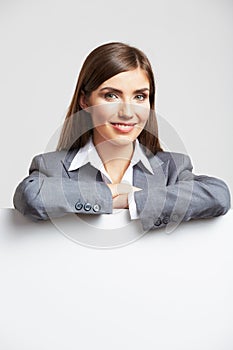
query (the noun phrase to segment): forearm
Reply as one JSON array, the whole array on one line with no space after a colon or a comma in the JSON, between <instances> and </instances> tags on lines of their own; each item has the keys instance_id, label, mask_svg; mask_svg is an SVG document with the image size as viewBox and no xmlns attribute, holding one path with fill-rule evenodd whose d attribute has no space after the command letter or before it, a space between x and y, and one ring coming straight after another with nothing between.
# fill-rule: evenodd
<instances>
[{"instance_id":1,"label":"forearm","mask_svg":"<svg viewBox=\"0 0 233 350\"><path fill-rule=\"evenodd\" d=\"M89 184L84 182L82 183L68 179L56 177L47 177L40 174L39 176L31 175L21 182L16 189L13 200L14 205L22 214L27 216L34 220L46 220L53 217L59 217L69 213L86 213L91 214L112 213L112 199L111 192L105 184L100 182L96 182L94 188L91 189Z\"/></svg>"},{"instance_id":2,"label":"forearm","mask_svg":"<svg viewBox=\"0 0 233 350\"><path fill-rule=\"evenodd\" d=\"M139 205L140 217L145 230L164 226L173 221L177 224L182 221L187 221L193 219L212 217L225 214L231 206L229 189L223 181L212 177L204 176L194 176L194 179L190 181L180 181L176 184L162 187L156 187L149 189L148 197L145 203L144 207L140 206L140 196L142 195L140 192L135 194Z\"/></svg>"}]
</instances>

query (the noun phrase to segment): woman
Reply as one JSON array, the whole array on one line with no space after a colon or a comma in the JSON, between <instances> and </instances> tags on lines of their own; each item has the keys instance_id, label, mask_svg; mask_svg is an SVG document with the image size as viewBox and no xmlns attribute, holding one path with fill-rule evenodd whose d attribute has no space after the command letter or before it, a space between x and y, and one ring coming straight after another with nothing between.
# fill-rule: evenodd
<instances>
[{"instance_id":1,"label":"woman","mask_svg":"<svg viewBox=\"0 0 233 350\"><path fill-rule=\"evenodd\" d=\"M65 215L67 213L86 213L91 214L112 213L113 208L129 208L131 219L140 218L144 230L148 230L166 225L192 219L218 216L226 213L230 207L230 195L226 184L218 178L193 175L191 161L187 155L162 151L158 137L157 123L154 110L155 84L151 65L144 53L134 47L118 42L113 42L98 47L89 54L84 63L79 75L76 88L65 120L56 151L34 156L27 176L18 186L13 199L15 208L33 220L44 220Z\"/></svg>"}]
</instances>

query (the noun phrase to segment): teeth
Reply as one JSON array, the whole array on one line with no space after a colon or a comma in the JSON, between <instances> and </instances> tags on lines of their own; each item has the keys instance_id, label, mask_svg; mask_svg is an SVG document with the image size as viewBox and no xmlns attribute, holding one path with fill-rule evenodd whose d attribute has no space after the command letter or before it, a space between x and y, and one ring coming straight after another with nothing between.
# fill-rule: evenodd
<instances>
[{"instance_id":1,"label":"teeth","mask_svg":"<svg viewBox=\"0 0 233 350\"><path fill-rule=\"evenodd\" d=\"M120 124L117 125L122 128L127 128L131 126Z\"/></svg>"},{"instance_id":2,"label":"teeth","mask_svg":"<svg viewBox=\"0 0 233 350\"><path fill-rule=\"evenodd\" d=\"M126 128L124 129L132 127L133 125L117 124L114 124L117 126L122 128Z\"/></svg>"}]
</instances>

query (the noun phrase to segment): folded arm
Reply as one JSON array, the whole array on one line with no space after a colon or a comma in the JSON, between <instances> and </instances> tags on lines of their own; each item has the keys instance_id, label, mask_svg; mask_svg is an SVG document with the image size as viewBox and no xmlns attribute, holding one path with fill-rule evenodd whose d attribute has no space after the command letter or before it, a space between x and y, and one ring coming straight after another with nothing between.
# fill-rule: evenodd
<instances>
[{"instance_id":1,"label":"folded arm","mask_svg":"<svg viewBox=\"0 0 233 350\"><path fill-rule=\"evenodd\" d=\"M140 216L144 229L147 230L164 226L172 222L176 224L182 221L187 221L193 219L206 218L213 217L225 214L231 207L229 190L225 182L217 178L204 175L196 175L192 173L192 165L190 159L187 155L183 155L183 160L173 170L173 176L176 172L176 179L163 186L150 186L147 198L144 202L144 207L142 207L140 198L143 194L140 192L134 194L139 206Z\"/></svg>"},{"instance_id":2,"label":"folded arm","mask_svg":"<svg viewBox=\"0 0 233 350\"><path fill-rule=\"evenodd\" d=\"M82 176L80 181L75 181L68 177L63 177L58 175L54 176L48 176L48 170L44 162L42 154L33 158L29 171L29 176L24 179L17 187L13 198L13 202L16 209L33 220L46 220L53 217L59 217L69 213L84 213L91 214L112 213L112 197L110 189L105 184L101 182L94 181L90 183Z\"/></svg>"}]
</instances>

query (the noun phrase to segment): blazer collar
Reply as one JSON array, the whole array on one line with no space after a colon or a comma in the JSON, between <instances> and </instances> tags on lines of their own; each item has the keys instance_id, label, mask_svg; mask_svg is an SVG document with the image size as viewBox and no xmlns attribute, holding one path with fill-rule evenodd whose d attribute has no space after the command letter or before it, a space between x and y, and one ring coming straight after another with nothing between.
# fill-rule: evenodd
<instances>
[{"instance_id":1,"label":"blazer collar","mask_svg":"<svg viewBox=\"0 0 233 350\"><path fill-rule=\"evenodd\" d=\"M168 162L163 162L156 154L155 156L149 157L148 160L153 171L153 173L149 171L149 167L145 167L145 162L140 161L134 165L134 173L133 178L134 186L141 188L146 188L144 189L148 190L152 184L153 187L155 184L159 185L164 185L166 182L167 174ZM62 162L63 168L63 172L64 170L66 176L73 179L77 179L78 171L69 171L70 166L73 160L77 153L77 149L74 149L67 152ZM89 168L94 168L90 164L86 164L85 168L87 172ZM143 191L139 191L138 194L142 192Z\"/></svg>"},{"instance_id":2,"label":"blazer collar","mask_svg":"<svg viewBox=\"0 0 233 350\"><path fill-rule=\"evenodd\" d=\"M96 168L100 170L104 173L104 175L108 177L108 176L105 172L105 170L101 159L100 158L98 153L93 143L92 138L90 138L86 145L78 150L78 151L74 156L70 163L70 165L68 169L68 171L72 171L76 170L89 163ZM153 169L149 161L147 156L145 154L143 149L138 140L137 138L135 142L133 156L131 160L131 165L133 166L138 163L141 162L145 169L149 171L149 172L153 174Z\"/></svg>"}]
</instances>

